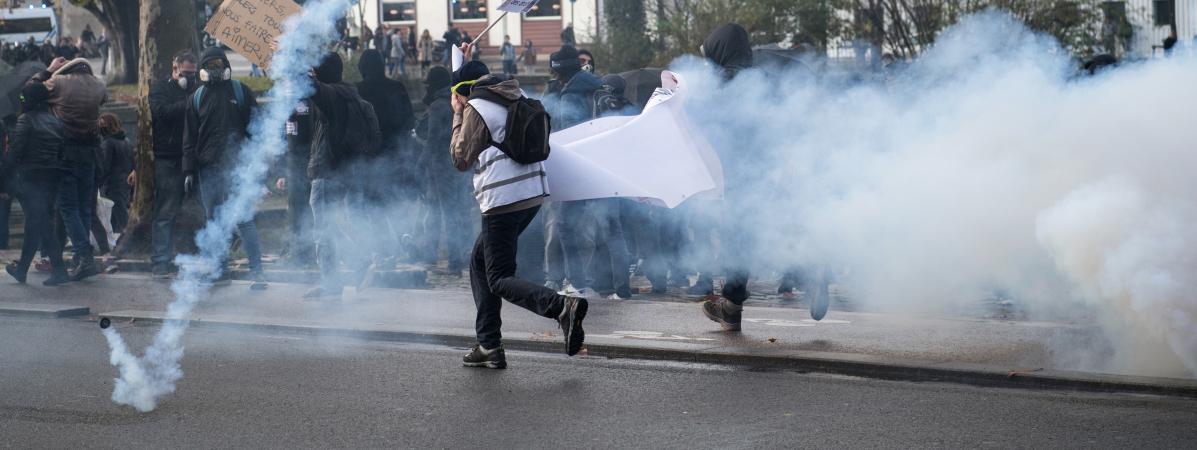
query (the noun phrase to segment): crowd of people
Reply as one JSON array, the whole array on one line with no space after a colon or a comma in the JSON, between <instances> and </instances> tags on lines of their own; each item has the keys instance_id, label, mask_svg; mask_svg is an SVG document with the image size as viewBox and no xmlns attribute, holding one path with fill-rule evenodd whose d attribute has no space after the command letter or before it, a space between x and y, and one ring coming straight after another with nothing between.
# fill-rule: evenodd
<instances>
[{"instance_id":1,"label":"crowd of people","mask_svg":"<svg viewBox=\"0 0 1197 450\"><path fill-rule=\"evenodd\" d=\"M61 57L71 61L77 57L93 58L98 57L103 58L102 66L106 66L110 44L105 33L95 34L88 25L78 40L68 36L63 36L55 42L49 38L39 43L32 37L23 42L4 42L0 47L0 59L11 66L15 66L28 61L38 61L47 66L56 58ZM106 72L106 67L100 67L101 75Z\"/></svg>"},{"instance_id":2,"label":"crowd of people","mask_svg":"<svg viewBox=\"0 0 1197 450\"><path fill-rule=\"evenodd\" d=\"M343 81L344 58L332 50L310 71L314 93L295 108L283 131L288 147L269 184L287 193L288 216L282 263L319 269L320 281L304 297L319 300L340 299L345 285L362 287L374 272L404 260L437 265L443 250L449 275L468 271L478 313L479 346L466 359L466 365L503 366L498 308L502 298L560 322L571 354L580 348L588 298L629 299L634 295L629 278L638 271L647 277L655 294L676 286L705 299L704 313L728 330L739 330L741 306L747 297L748 264L725 259L727 282L716 292L713 257L683 268L682 261L721 234L724 241L749 238L674 211L619 198L544 203L549 194L541 161L512 154L537 142L532 129L561 130L606 115L638 115L638 107L625 97L625 80L618 75L598 76L593 54L566 44L550 56L550 83L533 103L512 76L515 51L508 38L501 48L503 73L491 73L465 35L446 39L462 48L467 62L455 72L429 62L426 32L413 52L425 63L423 112L418 118L402 78L405 56L413 49L414 30L382 30L362 53L357 65L363 80L355 85ZM50 286L98 274L91 238L103 229L122 230L126 224L130 188L138 175L132 171L132 152L118 119L98 112L106 91L85 59L55 58L47 71L32 78L22 92L22 112L12 126L3 168L7 191L18 198L26 215L26 238L20 259L6 269L22 283L38 250L51 264ZM170 78L153 82L150 91L154 159L151 264L156 279L172 276L177 219L187 196L196 196L209 220L230 194L231 182L257 101L253 91L232 77L230 61L218 46L197 56L186 50L174 56ZM704 46L704 56L724 69L727 80L753 63L747 32L731 24L715 32ZM266 289L259 232L253 219L236 226L241 248L247 257L252 289ZM740 182L752 175L727 165L728 198L735 199ZM517 275L518 254L544 256ZM66 263L57 229L70 240L75 258ZM96 214L96 199L112 201L112 215L103 218ZM547 116L546 123L512 128L512 120L530 120ZM796 278L788 277L778 292L792 296ZM529 135L511 137L516 129Z\"/></svg>"}]
</instances>

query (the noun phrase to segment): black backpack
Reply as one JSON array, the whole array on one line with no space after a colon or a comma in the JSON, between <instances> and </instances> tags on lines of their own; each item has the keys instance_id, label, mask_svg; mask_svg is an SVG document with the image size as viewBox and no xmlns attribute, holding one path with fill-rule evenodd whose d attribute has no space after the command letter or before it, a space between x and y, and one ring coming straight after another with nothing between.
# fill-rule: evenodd
<instances>
[{"instance_id":1,"label":"black backpack","mask_svg":"<svg viewBox=\"0 0 1197 450\"><path fill-rule=\"evenodd\" d=\"M376 156L381 152L382 145L380 128L376 114L372 105L364 99L357 97L349 102L347 106L347 115L345 119L345 134L342 144L346 155L353 155Z\"/></svg>"},{"instance_id":2,"label":"black backpack","mask_svg":"<svg viewBox=\"0 0 1197 450\"><path fill-rule=\"evenodd\" d=\"M539 100L522 97L516 100L509 100L486 89L475 89L470 98L478 98L494 102L507 108L506 134L502 143L492 141L490 143L519 164L531 164L548 160L550 153L549 137L551 132L550 117Z\"/></svg>"}]
</instances>

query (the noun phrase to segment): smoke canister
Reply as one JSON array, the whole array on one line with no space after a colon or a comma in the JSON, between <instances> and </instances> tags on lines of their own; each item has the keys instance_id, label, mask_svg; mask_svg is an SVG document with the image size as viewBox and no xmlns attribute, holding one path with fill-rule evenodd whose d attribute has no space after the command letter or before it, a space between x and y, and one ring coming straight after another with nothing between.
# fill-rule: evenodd
<instances>
[{"instance_id":1,"label":"smoke canister","mask_svg":"<svg viewBox=\"0 0 1197 450\"><path fill-rule=\"evenodd\" d=\"M105 317L100 319L99 324L99 325L101 329L108 329L111 324L111 322L109 318Z\"/></svg>"}]
</instances>

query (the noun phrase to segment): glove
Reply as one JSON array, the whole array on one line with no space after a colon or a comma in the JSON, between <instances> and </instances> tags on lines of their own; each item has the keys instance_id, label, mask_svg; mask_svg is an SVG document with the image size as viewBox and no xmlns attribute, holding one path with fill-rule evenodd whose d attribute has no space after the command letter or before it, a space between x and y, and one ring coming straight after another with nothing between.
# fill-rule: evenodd
<instances>
[{"instance_id":1,"label":"glove","mask_svg":"<svg viewBox=\"0 0 1197 450\"><path fill-rule=\"evenodd\" d=\"M195 190L195 175L186 175L184 181L184 192L186 196L191 196Z\"/></svg>"}]
</instances>

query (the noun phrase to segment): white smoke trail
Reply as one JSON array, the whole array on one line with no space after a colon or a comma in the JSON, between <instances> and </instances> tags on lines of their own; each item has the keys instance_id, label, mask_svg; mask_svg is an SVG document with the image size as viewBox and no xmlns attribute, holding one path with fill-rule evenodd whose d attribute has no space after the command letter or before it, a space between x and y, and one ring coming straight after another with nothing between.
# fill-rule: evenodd
<instances>
[{"instance_id":1,"label":"white smoke trail","mask_svg":"<svg viewBox=\"0 0 1197 450\"><path fill-rule=\"evenodd\" d=\"M177 298L168 306L166 320L142 358L131 354L119 334L111 327L104 332L112 352L111 363L119 369L120 377L116 379L112 400L146 412L153 410L162 396L175 392L175 383L183 376L180 364L184 349L182 339L187 326L186 316L207 293L211 283L219 276L223 259L227 256L229 240L237 224L251 219L261 194L260 189L270 163L280 156L286 149L283 137L285 122L299 101L312 94L312 86L305 82L308 72L327 51L336 34L334 27L337 18L344 16L350 0L309 0L299 15L288 19L285 32L279 39L279 49L272 61L271 76L278 89L271 89L267 102L255 111L249 126L250 137L239 150L239 162L230 178L233 183L229 198L217 208L215 216L196 236L199 255L179 255L175 261L181 272L171 288Z\"/></svg>"},{"instance_id":2,"label":"white smoke trail","mask_svg":"<svg viewBox=\"0 0 1197 450\"><path fill-rule=\"evenodd\" d=\"M994 291L1006 292L1035 316L1100 322L1111 346L1094 343L1058 350L1086 363L1069 368L1152 375L1190 377L1197 373L1197 236L1190 224L1197 223L1196 151L1190 123L1197 114L1197 58L1176 58L1128 64L1093 77L1076 78L1074 60L1051 39L1033 33L1007 14L988 13L968 18L940 36L935 46L889 83L833 82L831 74L813 82L801 72L780 76L748 71L723 87L704 69L678 64L695 86L695 119L732 163L747 165L756 178L748 204L726 214L757 236L753 254L761 269L780 270L797 263L809 267L827 263L848 274L842 283L853 289L853 301L868 309L914 313L951 311L970 306Z\"/></svg>"}]
</instances>

